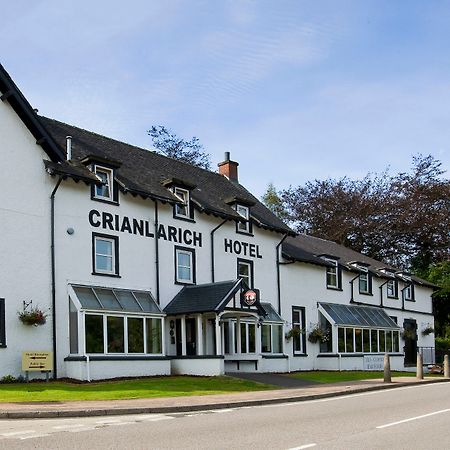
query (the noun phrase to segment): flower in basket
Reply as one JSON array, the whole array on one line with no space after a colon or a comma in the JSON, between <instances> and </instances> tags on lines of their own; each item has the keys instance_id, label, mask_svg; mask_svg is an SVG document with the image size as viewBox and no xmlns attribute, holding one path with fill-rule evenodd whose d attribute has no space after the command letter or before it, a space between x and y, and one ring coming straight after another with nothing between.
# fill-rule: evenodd
<instances>
[{"instance_id":1,"label":"flower in basket","mask_svg":"<svg viewBox=\"0 0 450 450\"><path fill-rule=\"evenodd\" d=\"M288 341L292 339L293 338L298 338L304 332L300 327L296 326L293 326L285 335L285 339Z\"/></svg>"},{"instance_id":2,"label":"flower in basket","mask_svg":"<svg viewBox=\"0 0 450 450\"><path fill-rule=\"evenodd\" d=\"M425 336L426 336L435 332L434 328L429 324L422 330L422 335Z\"/></svg>"},{"instance_id":3,"label":"flower in basket","mask_svg":"<svg viewBox=\"0 0 450 450\"><path fill-rule=\"evenodd\" d=\"M28 325L32 325L36 326L45 324L46 322L47 314L38 307L33 307L28 310L23 311L18 313L19 319L23 324Z\"/></svg>"},{"instance_id":4,"label":"flower in basket","mask_svg":"<svg viewBox=\"0 0 450 450\"><path fill-rule=\"evenodd\" d=\"M308 338L309 342L314 343L321 342L325 342L329 341L330 337L330 335L329 330L324 329L320 327L320 325L316 324L309 333Z\"/></svg>"}]
</instances>

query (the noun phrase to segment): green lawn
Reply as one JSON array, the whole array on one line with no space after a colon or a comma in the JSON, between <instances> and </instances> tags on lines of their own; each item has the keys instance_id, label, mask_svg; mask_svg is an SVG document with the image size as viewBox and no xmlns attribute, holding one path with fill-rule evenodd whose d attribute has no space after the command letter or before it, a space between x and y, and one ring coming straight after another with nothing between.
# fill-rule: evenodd
<instances>
[{"instance_id":1,"label":"green lawn","mask_svg":"<svg viewBox=\"0 0 450 450\"><path fill-rule=\"evenodd\" d=\"M297 372L289 374L290 377L298 378L310 381L313 381L321 383L330 383L354 381L372 379L383 378L383 371L340 371L342 372L334 371L310 371L308 372ZM416 374L412 372L391 372L392 377L407 376L416 376Z\"/></svg>"},{"instance_id":2,"label":"green lawn","mask_svg":"<svg viewBox=\"0 0 450 450\"><path fill-rule=\"evenodd\" d=\"M265 390L274 389L274 386L223 376L219 377L205 377L173 376L171 377L159 377L131 380L79 384L65 382L0 384L0 402L49 402L83 400L103 400L162 397L172 397L190 395L203 395L236 392Z\"/></svg>"}]
</instances>

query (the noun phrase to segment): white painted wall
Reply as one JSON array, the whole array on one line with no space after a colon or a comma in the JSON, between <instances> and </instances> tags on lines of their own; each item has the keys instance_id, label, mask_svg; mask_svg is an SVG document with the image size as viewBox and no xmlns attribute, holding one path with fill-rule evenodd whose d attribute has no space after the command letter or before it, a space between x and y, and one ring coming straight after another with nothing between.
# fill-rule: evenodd
<instances>
[{"instance_id":1,"label":"white painted wall","mask_svg":"<svg viewBox=\"0 0 450 450\"><path fill-rule=\"evenodd\" d=\"M51 315L49 314L46 325L36 327L24 326L18 319L18 312L23 310L23 301L33 301L33 306L37 306L48 312L51 305L50 283L50 196L54 183L45 172L43 161L47 156L7 102L0 103L0 152L2 160L0 182L0 297L5 298L6 330L6 338L7 348L0 348L0 377L10 374L16 376L21 374L21 352L30 350L51 351L52 347L51 332ZM44 377L39 373L32 376Z\"/></svg>"}]
</instances>

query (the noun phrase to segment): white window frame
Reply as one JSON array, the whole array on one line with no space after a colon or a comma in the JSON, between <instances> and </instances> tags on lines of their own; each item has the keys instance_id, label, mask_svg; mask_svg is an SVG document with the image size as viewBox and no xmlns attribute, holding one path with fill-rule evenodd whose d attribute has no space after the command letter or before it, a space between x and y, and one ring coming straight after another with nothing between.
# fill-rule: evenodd
<instances>
[{"instance_id":1,"label":"white window frame","mask_svg":"<svg viewBox=\"0 0 450 450\"><path fill-rule=\"evenodd\" d=\"M261 344L261 352L265 354L283 354L284 352L284 339L283 334L284 330L283 323L273 322L263 322L261 326L261 338L260 336ZM263 342L262 340L263 336L262 329L263 326L268 326L270 330L270 350L271 351L267 352L262 351L262 346ZM281 351L279 352L274 352L274 340L273 327L277 326L281 328Z\"/></svg>"},{"instance_id":2,"label":"white window frame","mask_svg":"<svg viewBox=\"0 0 450 450\"><path fill-rule=\"evenodd\" d=\"M177 204L174 205L174 213L175 217L184 218L190 219L190 194L189 190L178 187L175 187L173 192L175 196L183 202L184 206ZM184 207L185 213L179 211Z\"/></svg>"},{"instance_id":3,"label":"white window frame","mask_svg":"<svg viewBox=\"0 0 450 450\"><path fill-rule=\"evenodd\" d=\"M334 264L334 267L326 267L326 282L327 288L335 289L339 289L339 284L338 263L336 260L330 259L326 259L327 262ZM336 284L335 285L331 284L328 283L328 276L330 275L334 275L336 280Z\"/></svg>"},{"instance_id":4,"label":"white window frame","mask_svg":"<svg viewBox=\"0 0 450 450\"><path fill-rule=\"evenodd\" d=\"M412 284L410 283L405 287L403 293L404 291L404 299L408 301L413 301L413 291Z\"/></svg>"},{"instance_id":5,"label":"white window frame","mask_svg":"<svg viewBox=\"0 0 450 450\"><path fill-rule=\"evenodd\" d=\"M101 274L116 275L116 239L100 236L94 236L94 274ZM97 241L100 240L111 243L111 248L112 252L111 256L106 254L102 254L97 251ZM111 271L98 268L97 265L97 256L111 257Z\"/></svg>"},{"instance_id":6,"label":"white window frame","mask_svg":"<svg viewBox=\"0 0 450 450\"><path fill-rule=\"evenodd\" d=\"M257 339L257 330L256 323L254 322L247 322L241 321L240 324L240 328L244 327L245 329L245 342L242 341L242 334L240 329L238 332L241 333L241 346L240 353L243 354L255 354L257 350L257 345L256 347ZM253 351L250 351L250 337L249 328L253 327L254 331L254 335L255 339L254 346L255 347ZM246 347L245 348L245 352L242 352L242 346Z\"/></svg>"},{"instance_id":7,"label":"white window frame","mask_svg":"<svg viewBox=\"0 0 450 450\"><path fill-rule=\"evenodd\" d=\"M386 290L387 288L387 297L390 298L397 298L396 291L397 291L396 286L396 280L392 279L390 279L389 281L388 279ZM390 294L390 290L392 291Z\"/></svg>"},{"instance_id":8,"label":"white window frame","mask_svg":"<svg viewBox=\"0 0 450 450\"><path fill-rule=\"evenodd\" d=\"M176 257L175 265L176 275L176 282L184 284L194 284L194 255L193 251L189 250L181 249L176 249L175 253ZM186 279L180 278L179 273L179 267L189 268L190 272L190 278ZM179 263L179 255L188 255L190 266L181 266Z\"/></svg>"},{"instance_id":9,"label":"white window frame","mask_svg":"<svg viewBox=\"0 0 450 450\"><path fill-rule=\"evenodd\" d=\"M299 340L300 346L299 344L300 350L295 350L295 345L293 341L293 355L306 355L306 345L305 332L306 324L302 322L304 319L306 323L306 308L304 307L292 306L292 328L298 328L300 331L300 335L297 337L292 337L294 342L297 338ZM298 321L294 321L294 312L298 313L299 319Z\"/></svg>"},{"instance_id":10,"label":"white window frame","mask_svg":"<svg viewBox=\"0 0 450 450\"><path fill-rule=\"evenodd\" d=\"M94 165L94 173L98 176L99 172L106 174L106 183L102 187L103 189L106 185L109 191L109 195L102 195L97 193L98 186L94 186L94 198L109 201L114 201L113 188L113 175L114 173L112 169L102 166L98 165Z\"/></svg>"},{"instance_id":11,"label":"white window frame","mask_svg":"<svg viewBox=\"0 0 450 450\"><path fill-rule=\"evenodd\" d=\"M364 271L359 274L358 282L359 292L360 293L365 294L369 294L370 292L369 279L369 275L368 271ZM361 281L364 279L361 277L365 277L366 288L365 290L361 289Z\"/></svg>"},{"instance_id":12,"label":"white window frame","mask_svg":"<svg viewBox=\"0 0 450 450\"><path fill-rule=\"evenodd\" d=\"M239 215L245 219L245 222L241 221L237 221L237 230L238 232L250 234L250 222L249 217L250 219L249 207L245 206L246 205L237 204L236 207L236 211Z\"/></svg>"},{"instance_id":13,"label":"white window frame","mask_svg":"<svg viewBox=\"0 0 450 450\"><path fill-rule=\"evenodd\" d=\"M240 278L246 281L247 285L249 288L253 288L253 265L251 261L246 261L238 258L237 263L237 272L238 278ZM248 283L245 276L241 276L240 267L242 265L244 265L248 267Z\"/></svg>"}]
</instances>

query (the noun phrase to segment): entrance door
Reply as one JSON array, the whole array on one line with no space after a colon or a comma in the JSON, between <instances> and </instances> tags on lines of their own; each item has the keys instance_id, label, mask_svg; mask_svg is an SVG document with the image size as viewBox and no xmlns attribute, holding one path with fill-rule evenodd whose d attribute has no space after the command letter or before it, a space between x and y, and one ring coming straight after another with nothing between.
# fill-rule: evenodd
<instances>
[{"instance_id":1,"label":"entrance door","mask_svg":"<svg viewBox=\"0 0 450 450\"><path fill-rule=\"evenodd\" d=\"M185 320L186 328L186 337L185 335L186 343L186 354L190 356L196 355L196 322L194 318L188 318ZM181 319L176 319L176 352L177 356L182 356L182 340L181 323Z\"/></svg>"},{"instance_id":2,"label":"entrance door","mask_svg":"<svg viewBox=\"0 0 450 450\"><path fill-rule=\"evenodd\" d=\"M403 323L404 335L405 346L404 347L404 355L405 353L404 364L407 365L412 365L416 364L417 360L417 324L415 320L411 319L405 319Z\"/></svg>"}]
</instances>

